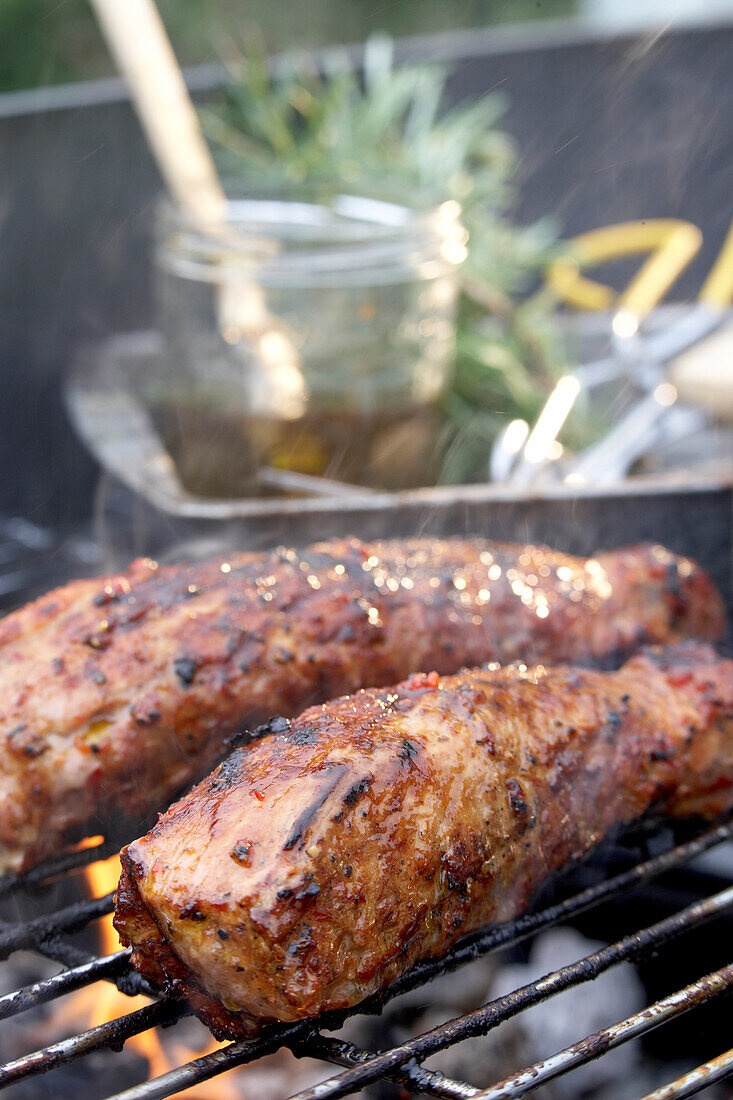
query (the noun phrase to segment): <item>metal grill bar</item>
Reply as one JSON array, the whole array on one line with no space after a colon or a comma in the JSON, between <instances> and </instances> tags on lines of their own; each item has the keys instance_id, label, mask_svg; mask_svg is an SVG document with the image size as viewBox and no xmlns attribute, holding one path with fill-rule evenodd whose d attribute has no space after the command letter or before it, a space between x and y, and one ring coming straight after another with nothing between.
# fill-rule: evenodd
<instances>
[{"instance_id":1,"label":"metal grill bar","mask_svg":"<svg viewBox=\"0 0 733 1100\"><path fill-rule=\"evenodd\" d=\"M41 884L87 866L91 863L104 859L119 852L116 842L108 840L98 845L62 854L40 863L25 873L8 873L0 877L0 897L3 897L20 887L24 889Z\"/></svg>"},{"instance_id":2,"label":"metal grill bar","mask_svg":"<svg viewBox=\"0 0 733 1100\"><path fill-rule=\"evenodd\" d=\"M44 941L35 949L39 951L47 958L60 963L67 967L76 967L94 961L95 957L67 942L54 933L52 937Z\"/></svg>"},{"instance_id":3,"label":"metal grill bar","mask_svg":"<svg viewBox=\"0 0 733 1100\"><path fill-rule=\"evenodd\" d=\"M733 986L733 964L704 977L630 1017L588 1037L553 1056L524 1069L490 1088L476 1091L473 1095L479 1100L511 1100L568 1071L593 1060L633 1038L640 1036L704 1003Z\"/></svg>"},{"instance_id":4,"label":"metal grill bar","mask_svg":"<svg viewBox=\"0 0 733 1100\"><path fill-rule=\"evenodd\" d=\"M62 932L72 932L80 930L93 920L110 913L114 907L113 901L114 893L110 893L101 898L75 903L53 914L43 916L0 933L0 960L5 959L13 952L22 948L37 947Z\"/></svg>"},{"instance_id":5,"label":"metal grill bar","mask_svg":"<svg viewBox=\"0 0 733 1100\"><path fill-rule=\"evenodd\" d=\"M644 952L659 943L682 933L688 929L733 908L733 886L689 907L680 912L581 959L461 1017L457 1018L397 1047L376 1056L367 1064L329 1079L311 1088L293 1095L289 1100L336 1100L378 1080L411 1059L421 1061L440 1050L470 1037L485 1034L504 1020L556 993L593 979L613 965Z\"/></svg>"},{"instance_id":6,"label":"metal grill bar","mask_svg":"<svg viewBox=\"0 0 733 1100\"><path fill-rule=\"evenodd\" d=\"M46 1003L101 979L113 979L123 973L128 966L131 952L126 949L113 954L90 961L23 988L0 997L0 1020L15 1016L41 1004Z\"/></svg>"},{"instance_id":7,"label":"metal grill bar","mask_svg":"<svg viewBox=\"0 0 733 1100\"><path fill-rule=\"evenodd\" d=\"M696 1068L670 1084L659 1089L643 1098L643 1100L682 1100L695 1094L707 1087L730 1076L733 1072L733 1048L728 1051Z\"/></svg>"},{"instance_id":8,"label":"metal grill bar","mask_svg":"<svg viewBox=\"0 0 733 1100\"><path fill-rule=\"evenodd\" d=\"M31 1053L0 1067L0 1090L18 1080L43 1073L105 1046L120 1050L126 1039L152 1027L173 1022L190 1011L183 1003L165 999L143 1007L113 1021L96 1026L70 1038Z\"/></svg>"},{"instance_id":9,"label":"metal grill bar","mask_svg":"<svg viewBox=\"0 0 733 1100\"><path fill-rule=\"evenodd\" d=\"M110 1100L162 1100L229 1070L251 1062L286 1045L300 1056L318 1058L346 1066L357 1066L372 1058L372 1054L342 1040L329 1039L317 1034L296 1042L292 1037L303 1029L301 1024L294 1024L264 1039L244 1040L230 1045L168 1072L152 1080L130 1088L107 1099ZM416 1089L443 1100L469 1100L478 1095L479 1090L470 1085L451 1080L439 1072L415 1067L404 1067L389 1077L408 1088Z\"/></svg>"},{"instance_id":10,"label":"metal grill bar","mask_svg":"<svg viewBox=\"0 0 733 1100\"><path fill-rule=\"evenodd\" d=\"M443 1100L472 1100L479 1095L480 1090L471 1085L450 1079L440 1072L415 1065L402 1067L400 1071L389 1075L390 1079L410 1090L428 1094ZM315 1035L294 1052L300 1055L315 1057L349 1068L362 1065L367 1062L374 1056L372 1052L364 1051L347 1041Z\"/></svg>"},{"instance_id":11,"label":"metal grill bar","mask_svg":"<svg viewBox=\"0 0 733 1100\"><path fill-rule=\"evenodd\" d=\"M156 1078L116 1094L107 1100L164 1100L179 1092L210 1079L230 1069L246 1064L271 1053L299 1037L303 1029L301 1024L291 1024L266 1037L255 1040L243 1040L201 1057Z\"/></svg>"}]
</instances>

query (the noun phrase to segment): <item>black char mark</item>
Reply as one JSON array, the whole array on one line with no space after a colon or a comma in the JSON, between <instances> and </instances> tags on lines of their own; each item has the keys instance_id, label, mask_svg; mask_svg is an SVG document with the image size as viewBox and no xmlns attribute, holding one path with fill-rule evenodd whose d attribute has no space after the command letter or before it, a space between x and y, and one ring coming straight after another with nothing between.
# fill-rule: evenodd
<instances>
[{"instance_id":1,"label":"black char mark","mask_svg":"<svg viewBox=\"0 0 733 1100\"><path fill-rule=\"evenodd\" d=\"M244 759L244 749L240 748L229 755L210 776L208 782L208 790L213 791L224 789L233 784L239 779Z\"/></svg>"},{"instance_id":2,"label":"black char mark","mask_svg":"<svg viewBox=\"0 0 733 1100\"><path fill-rule=\"evenodd\" d=\"M297 745L306 745L315 743L318 739L319 734L317 724L310 725L301 723L288 734L288 740Z\"/></svg>"},{"instance_id":3,"label":"black char mark","mask_svg":"<svg viewBox=\"0 0 733 1100\"><path fill-rule=\"evenodd\" d=\"M405 738L402 743L397 755L402 763L412 766L413 759L418 755L418 746L409 739Z\"/></svg>"},{"instance_id":4,"label":"black char mark","mask_svg":"<svg viewBox=\"0 0 733 1100\"><path fill-rule=\"evenodd\" d=\"M287 733L290 729L291 724L290 720L280 716L275 716L264 723L253 728L239 731L231 735L225 742L226 747L231 748L244 747L252 742L267 736Z\"/></svg>"},{"instance_id":5,"label":"black char mark","mask_svg":"<svg viewBox=\"0 0 733 1100\"><path fill-rule=\"evenodd\" d=\"M356 804L361 797L369 788L373 781L373 776L368 774L353 784L344 797L344 802L347 806L352 807Z\"/></svg>"},{"instance_id":6,"label":"black char mark","mask_svg":"<svg viewBox=\"0 0 733 1100\"><path fill-rule=\"evenodd\" d=\"M523 816L527 814L528 807L524 791L520 783L515 778L509 778L506 782L506 789L509 795L513 812L519 816Z\"/></svg>"},{"instance_id":7,"label":"black char mark","mask_svg":"<svg viewBox=\"0 0 733 1100\"><path fill-rule=\"evenodd\" d=\"M338 764L330 766L324 781L319 785L314 800L297 818L289 835L283 847L284 852L292 849L297 845L302 846L307 828L318 810L323 804L347 770L346 764Z\"/></svg>"},{"instance_id":8,"label":"black char mark","mask_svg":"<svg viewBox=\"0 0 733 1100\"><path fill-rule=\"evenodd\" d=\"M182 686L189 687L192 683L197 670L197 663L193 659L186 657L180 657L173 660L175 672Z\"/></svg>"}]
</instances>

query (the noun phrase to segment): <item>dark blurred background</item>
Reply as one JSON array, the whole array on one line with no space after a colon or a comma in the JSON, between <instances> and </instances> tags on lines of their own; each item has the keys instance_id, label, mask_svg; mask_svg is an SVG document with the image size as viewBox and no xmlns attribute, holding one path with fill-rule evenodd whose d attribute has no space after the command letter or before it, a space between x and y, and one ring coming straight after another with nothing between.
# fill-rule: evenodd
<instances>
[{"instance_id":1,"label":"dark blurred background","mask_svg":"<svg viewBox=\"0 0 733 1100\"><path fill-rule=\"evenodd\" d=\"M521 157L516 218L522 223L552 213L567 236L619 220L664 216L683 217L702 227L706 245L677 288L680 297L694 294L718 250L729 220L733 178L733 8L730 2L623 0L390 0L311 0L299 3L161 0L160 8L181 61L191 65L190 84L200 99L220 80L218 62L228 42L259 40L268 51L360 41L376 29L404 37L397 56L443 58L453 69L450 94L455 101L501 87L510 103L505 127L515 135ZM0 7L0 264L0 511L69 529L90 517L96 467L72 432L62 405L63 378L84 342L151 323L148 246L151 207L162 186L120 81L108 76L113 69L85 0L1 0Z\"/></svg>"}]
</instances>

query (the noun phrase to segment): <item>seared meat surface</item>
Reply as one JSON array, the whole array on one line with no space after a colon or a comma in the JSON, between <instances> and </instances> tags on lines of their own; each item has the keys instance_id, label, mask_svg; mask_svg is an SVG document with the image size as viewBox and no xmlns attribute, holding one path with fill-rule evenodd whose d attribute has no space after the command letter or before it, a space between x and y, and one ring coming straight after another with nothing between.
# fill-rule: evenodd
<instances>
[{"instance_id":1,"label":"seared meat surface","mask_svg":"<svg viewBox=\"0 0 733 1100\"><path fill-rule=\"evenodd\" d=\"M4 752L0 782L0 871L23 869L86 831L99 832L106 819L134 818L167 805L172 797L222 756L227 735L279 713L292 717L309 705L361 687L391 683L423 667L445 672L495 659L605 661L643 641L668 641L688 635L715 637L722 628L721 601L699 567L658 547L638 547L582 561L541 548L500 545L478 540L419 540L366 544L350 539L294 550L235 555L223 560L158 568L152 561L137 561L125 574L71 583L0 621L0 743Z\"/></svg>"},{"instance_id":2,"label":"seared meat surface","mask_svg":"<svg viewBox=\"0 0 733 1100\"><path fill-rule=\"evenodd\" d=\"M643 651L616 672L521 666L472 670L441 679L435 673L416 675L393 688L364 691L308 710L296 721L270 724L269 735L233 752L213 774L167 812L149 834L123 850L115 923L123 943L133 945L133 963L155 982L190 998L196 1011L218 1035L251 1035L263 1021L292 1021L354 1004L394 980L418 959L440 954L472 929L516 915L551 871L589 851L613 826L636 819L654 804L672 815L715 815L733 803L733 661L720 659L708 645L689 642L675 648Z\"/></svg>"}]
</instances>

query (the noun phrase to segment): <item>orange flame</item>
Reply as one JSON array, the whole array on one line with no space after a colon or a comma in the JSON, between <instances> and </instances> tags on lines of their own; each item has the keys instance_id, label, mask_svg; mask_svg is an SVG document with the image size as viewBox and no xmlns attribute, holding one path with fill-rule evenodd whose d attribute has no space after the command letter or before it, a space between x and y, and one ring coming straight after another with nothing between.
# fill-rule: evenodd
<instances>
[{"instance_id":1,"label":"orange flame","mask_svg":"<svg viewBox=\"0 0 733 1100\"><path fill-rule=\"evenodd\" d=\"M139 996L131 998L121 993L110 982L102 982L101 987L88 987L70 997L69 1011L77 1015L81 1012L88 1021L89 1028L108 1022L151 1003L149 998ZM215 1051L223 1045L212 1039L201 1049L188 1050L178 1042L169 1044L176 1047L177 1061L172 1061L161 1040L158 1029L150 1029L128 1039L126 1045L145 1057L149 1066L149 1079L160 1076L180 1064ZM119 856L115 855L106 860L90 864L86 871L87 881L93 897L103 896L116 888L120 874ZM216 1079L187 1089L185 1093L175 1094L189 1100L236 1100L240 1093L228 1082ZM107 955L120 949L119 941L109 914L99 921L101 954ZM101 838L92 838L81 847L89 847Z\"/></svg>"}]
</instances>

